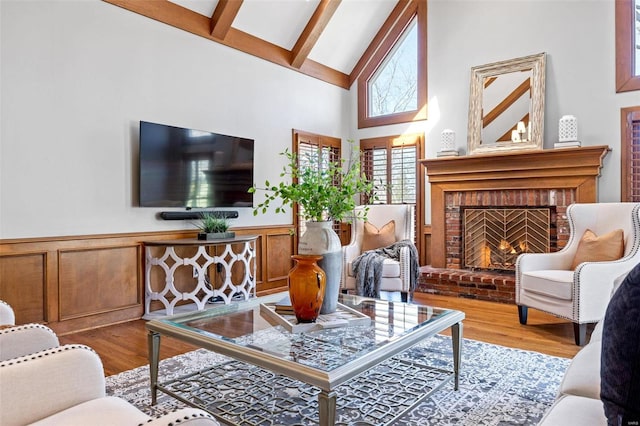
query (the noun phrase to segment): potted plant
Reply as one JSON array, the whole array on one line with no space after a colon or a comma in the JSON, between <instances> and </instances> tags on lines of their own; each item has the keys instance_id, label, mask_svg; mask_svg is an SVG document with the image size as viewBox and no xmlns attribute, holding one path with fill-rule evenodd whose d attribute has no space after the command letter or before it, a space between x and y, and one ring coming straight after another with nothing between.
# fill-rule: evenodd
<instances>
[{"instance_id":1,"label":"potted plant","mask_svg":"<svg viewBox=\"0 0 640 426\"><path fill-rule=\"evenodd\" d=\"M286 179L275 185L266 180L264 187L253 186L249 191L253 193L259 190L266 192L266 199L258 204L254 210L253 214L266 213L272 204L276 204L275 213L283 213L287 211L286 206L292 207L295 202L299 207L299 213L306 222L306 230L299 240L298 255L322 255L323 259L317 263L326 273L325 297L320 313L329 313L336 310L342 268L341 243L332 226L334 221L352 220L356 204L356 195L361 194L373 194L373 185L360 170L359 154L352 150L348 160L330 161L319 161L322 152L318 150L301 158L287 149L279 154L287 158L287 162L279 176ZM323 168L310 167L311 164L323 164ZM362 215L366 217L367 209L363 209Z\"/></svg>"},{"instance_id":2,"label":"potted plant","mask_svg":"<svg viewBox=\"0 0 640 426\"><path fill-rule=\"evenodd\" d=\"M235 238L235 233L228 231L229 225L230 227L227 217L219 216L211 212L203 212L199 223L197 225L201 231L197 237L200 240L207 240L231 238Z\"/></svg>"},{"instance_id":3,"label":"potted plant","mask_svg":"<svg viewBox=\"0 0 640 426\"><path fill-rule=\"evenodd\" d=\"M286 157L288 162L283 168L280 177L289 179L276 185L266 181L264 187L253 186L248 192L254 193L259 190L266 191L266 199L257 205L253 212L254 216L260 213L266 213L271 205L279 200L281 204L275 207L275 213L285 213L287 205L291 207L296 203L300 208L300 214L303 219L317 222L350 220L356 204L355 196L359 194L372 194L374 186L360 170L360 163L357 153L352 151L349 161L344 160L323 162L327 166L319 170L307 164L318 164L318 160L321 153L317 151L307 155L300 162L296 154L287 149L279 154Z\"/></svg>"}]
</instances>

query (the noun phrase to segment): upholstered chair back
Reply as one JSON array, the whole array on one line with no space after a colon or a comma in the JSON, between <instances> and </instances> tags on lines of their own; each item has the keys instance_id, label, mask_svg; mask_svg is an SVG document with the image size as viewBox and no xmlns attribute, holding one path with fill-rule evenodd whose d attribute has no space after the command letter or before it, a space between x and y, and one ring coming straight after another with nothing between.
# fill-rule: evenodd
<instances>
[{"instance_id":1,"label":"upholstered chair back","mask_svg":"<svg viewBox=\"0 0 640 426\"><path fill-rule=\"evenodd\" d=\"M624 236L624 257L638 248L633 246L640 243L640 238L636 234L638 227L638 215L633 213L634 209L637 209L637 203L586 203L584 204L572 204L567 209L567 215L570 226L570 239L567 244L567 248L571 248L574 252L577 248L577 243L581 238L587 229L592 230L598 237L616 229L622 229Z\"/></svg>"},{"instance_id":2,"label":"upholstered chair back","mask_svg":"<svg viewBox=\"0 0 640 426\"><path fill-rule=\"evenodd\" d=\"M379 229L392 220L395 221L395 241L407 240L414 241L415 236L414 219L414 206L405 204L377 205L368 205L367 221ZM351 244L355 244L358 248L362 246L362 240L364 232L364 221L360 220L354 220L352 226ZM355 212L361 212L367 207L363 206L358 206Z\"/></svg>"}]
</instances>

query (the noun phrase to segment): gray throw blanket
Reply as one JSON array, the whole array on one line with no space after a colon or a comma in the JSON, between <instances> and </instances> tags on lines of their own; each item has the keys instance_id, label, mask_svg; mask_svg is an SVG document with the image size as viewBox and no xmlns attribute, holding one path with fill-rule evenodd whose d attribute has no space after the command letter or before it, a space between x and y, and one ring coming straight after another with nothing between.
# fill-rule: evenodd
<instances>
[{"instance_id":1,"label":"gray throw blanket","mask_svg":"<svg viewBox=\"0 0 640 426\"><path fill-rule=\"evenodd\" d=\"M408 246L410 254L410 269L409 273L410 281L410 289L412 292L415 288L419 273L418 256L417 250L414 244L408 240L402 240L389 246L364 252L353 261L353 268L356 279L356 288L358 295L369 297L379 298L383 265L384 259L391 259L399 261L400 257L400 249Z\"/></svg>"}]
</instances>

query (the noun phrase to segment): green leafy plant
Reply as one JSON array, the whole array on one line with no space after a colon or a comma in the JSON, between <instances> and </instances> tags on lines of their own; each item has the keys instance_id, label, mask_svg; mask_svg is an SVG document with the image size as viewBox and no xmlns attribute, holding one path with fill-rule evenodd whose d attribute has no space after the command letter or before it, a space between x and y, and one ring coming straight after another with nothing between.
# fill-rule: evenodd
<instances>
[{"instance_id":1,"label":"green leafy plant","mask_svg":"<svg viewBox=\"0 0 640 426\"><path fill-rule=\"evenodd\" d=\"M209 212L202 212L200 221L197 225L200 230L205 233L223 233L227 231L230 225L227 218L219 216Z\"/></svg>"},{"instance_id":2,"label":"green leafy plant","mask_svg":"<svg viewBox=\"0 0 640 426\"><path fill-rule=\"evenodd\" d=\"M261 190L266 192L266 197L264 201L257 205L253 212L254 216L260 213L266 213L270 206L279 202L274 209L276 213L286 213L286 206L292 207L296 202L301 208L300 213L304 220L320 221L331 220L341 221L349 218L356 205L355 196L359 194L373 194L374 186L360 170L359 156L353 150L349 161L344 160L318 162L322 154L319 150L306 155L301 162L296 154L287 149L279 154L287 158L288 162L283 168L280 177L288 179L275 185L266 180L263 187L254 186L248 190L251 194ZM308 164L316 165L321 163L324 165L319 169Z\"/></svg>"}]
</instances>

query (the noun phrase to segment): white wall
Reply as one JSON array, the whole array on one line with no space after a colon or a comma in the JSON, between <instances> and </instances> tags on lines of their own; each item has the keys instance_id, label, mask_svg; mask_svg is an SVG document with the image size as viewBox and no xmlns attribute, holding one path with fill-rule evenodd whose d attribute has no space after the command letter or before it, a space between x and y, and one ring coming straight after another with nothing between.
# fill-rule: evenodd
<instances>
[{"instance_id":1,"label":"white wall","mask_svg":"<svg viewBox=\"0 0 640 426\"><path fill-rule=\"evenodd\" d=\"M428 0L429 120L418 123L357 130L355 85L349 92L97 0L58 0L40 1L0 0L0 238L13 238L148 231L194 227L189 223L156 220L155 213L161 209L135 208L137 124L141 119L256 139L256 181L276 180L283 162L276 154L291 144L291 128L356 139L418 131L426 132L426 157L436 157L443 128L456 130L458 147L465 151L470 71L471 66L542 52L547 52L545 131L545 148L551 148L557 136L559 118L567 113L579 117L579 136L584 145L608 145L614 149L607 157L600 182L600 201L618 201L620 194L620 108L640 104L640 92L615 93L614 0L522 0L500 1L470 0ZM291 223L291 215L252 216L250 209L240 209L239 225Z\"/></svg>"},{"instance_id":2,"label":"white wall","mask_svg":"<svg viewBox=\"0 0 640 426\"><path fill-rule=\"evenodd\" d=\"M348 133L348 117L341 113L349 92L100 1L2 1L0 5L1 68L0 173L0 238L13 238L149 231L180 228L195 229L194 225L185 221L156 220L155 213L164 209L137 208L137 167L138 121L144 120L256 139L255 180L259 183L266 179L277 180L283 162L277 153L290 146L292 128L339 137ZM244 208L232 225L291 224L292 215L272 214L254 217L250 208Z\"/></svg>"},{"instance_id":3,"label":"white wall","mask_svg":"<svg viewBox=\"0 0 640 426\"><path fill-rule=\"evenodd\" d=\"M429 121L410 125L398 125L385 128L353 130L355 139L409 132L422 128L426 134L426 157L434 158L440 146L440 133L447 128L455 130L457 144L461 151L466 151L467 141L468 103L471 67L542 52L547 52L546 92L544 146L548 150L558 138L558 121L562 115L571 114L578 117L579 138L585 146L608 145L613 149L606 157L599 184L599 201L620 201L620 108L640 104L640 92L615 93L615 59L614 0L521 0L499 1L473 0L428 0L428 79ZM351 120L356 124L356 86L351 89ZM427 223L430 216L427 205Z\"/></svg>"}]
</instances>

